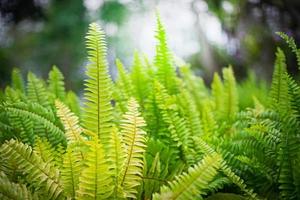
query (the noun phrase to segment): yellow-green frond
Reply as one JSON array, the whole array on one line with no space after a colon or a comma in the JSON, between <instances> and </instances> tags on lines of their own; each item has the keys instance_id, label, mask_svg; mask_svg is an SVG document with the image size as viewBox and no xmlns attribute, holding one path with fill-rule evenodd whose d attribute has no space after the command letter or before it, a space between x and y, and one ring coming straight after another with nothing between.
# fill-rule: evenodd
<instances>
[{"instance_id":1,"label":"yellow-green frond","mask_svg":"<svg viewBox=\"0 0 300 200\"><path fill-rule=\"evenodd\" d=\"M160 194L155 194L153 200L173 200L177 199L186 200L201 199L201 195L206 194L205 190L216 175L217 171L220 167L221 163L221 157L217 154L212 154L211 156L206 156L194 167L189 168L188 173L184 173L178 177L177 177L175 181L169 183L169 186L163 186L161 189Z\"/></svg>"},{"instance_id":2,"label":"yellow-green frond","mask_svg":"<svg viewBox=\"0 0 300 200\"><path fill-rule=\"evenodd\" d=\"M63 197L63 189L59 178L59 174L58 170L48 163L43 162L41 158L33 152L31 147L25 144L19 142L15 140L10 140L3 144L0 149L1 157L7 162L12 162L16 164L20 170L24 173L26 181L28 181L36 190L40 190L43 194L45 199L59 199Z\"/></svg>"},{"instance_id":3,"label":"yellow-green frond","mask_svg":"<svg viewBox=\"0 0 300 200\"><path fill-rule=\"evenodd\" d=\"M82 167L83 162L82 161L82 157L80 153L73 148L69 146L66 151L66 152L63 156L63 164L61 170L61 176L64 193L66 196L74 200L76 196L76 192L79 186L79 180L80 174Z\"/></svg>"},{"instance_id":4,"label":"yellow-green frond","mask_svg":"<svg viewBox=\"0 0 300 200\"><path fill-rule=\"evenodd\" d=\"M109 170L109 166L105 158L105 155L103 147L96 135L91 141L87 142L89 149L85 157L84 168L81 173L79 179L79 188L77 191L77 198L75 199L82 200L96 200L105 199L111 196L113 189L112 184L112 180L111 175Z\"/></svg>"},{"instance_id":5,"label":"yellow-green frond","mask_svg":"<svg viewBox=\"0 0 300 200\"><path fill-rule=\"evenodd\" d=\"M89 25L89 30L86 37L86 43L88 55L89 64L87 66L86 74L89 78L85 80L85 86L86 86L84 95L85 97L85 104L83 120L85 128L96 133L104 144L107 143L111 129L112 113L112 108L111 103L112 97L111 80L108 71L108 66L106 58L106 45L104 39L104 34L99 25L95 23Z\"/></svg>"},{"instance_id":6,"label":"yellow-green frond","mask_svg":"<svg viewBox=\"0 0 300 200\"><path fill-rule=\"evenodd\" d=\"M83 131L79 124L79 120L77 116L71 112L69 108L61 102L58 100L56 100L55 103L56 108L58 117L60 118L63 124L65 129L65 133L67 140L68 143L75 143L79 144L83 142L83 138L81 135L81 134Z\"/></svg>"},{"instance_id":7,"label":"yellow-green frond","mask_svg":"<svg viewBox=\"0 0 300 200\"><path fill-rule=\"evenodd\" d=\"M126 161L121 173L121 184L120 184L123 188L126 194L126 198L136 198L137 189L136 187L141 184L144 164L144 154L146 147L146 132L142 128L146 126L144 119L140 115L138 109L139 105L137 103L134 99L130 99L128 105L128 111L124 114L121 126L122 130L121 131L123 139L125 145Z\"/></svg>"}]
</instances>

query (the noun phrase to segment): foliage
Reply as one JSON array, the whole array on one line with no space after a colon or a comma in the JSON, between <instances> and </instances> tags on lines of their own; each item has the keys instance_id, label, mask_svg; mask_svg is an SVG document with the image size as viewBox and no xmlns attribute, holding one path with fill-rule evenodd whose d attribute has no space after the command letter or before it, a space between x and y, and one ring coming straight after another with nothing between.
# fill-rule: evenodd
<instances>
[{"instance_id":1,"label":"foliage","mask_svg":"<svg viewBox=\"0 0 300 200\"><path fill-rule=\"evenodd\" d=\"M276 55L275 68L268 98L258 96L266 92L265 86L254 89L254 81L250 78L247 84L241 85L236 82L232 67L224 68L221 75L215 74L211 87L206 87L202 79L194 75L185 63L175 64L167 44L166 33L162 23L157 15L157 37L156 55L153 63L136 52L131 70L126 70L120 60L116 60L119 74L115 81L111 80L108 71L104 34L99 26L94 23L90 25L86 38L89 63L86 68L84 102L82 107L73 92L65 92L62 73L55 67L49 74L49 78L46 82L29 72L26 84L17 69L12 73L13 84L7 87L1 97L0 130L0 197L4 199L236 199L300 199L300 172L299 109L300 85L287 72L284 52L278 48ZM292 50L296 53L295 48L293 43ZM248 97L246 101L240 100Z\"/></svg>"}]
</instances>

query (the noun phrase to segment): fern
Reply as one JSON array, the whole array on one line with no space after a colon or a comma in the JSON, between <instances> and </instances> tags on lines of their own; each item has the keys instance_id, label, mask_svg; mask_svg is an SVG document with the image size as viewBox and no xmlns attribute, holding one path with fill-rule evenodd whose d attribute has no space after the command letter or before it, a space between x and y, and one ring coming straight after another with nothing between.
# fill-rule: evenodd
<instances>
[{"instance_id":1,"label":"fern","mask_svg":"<svg viewBox=\"0 0 300 200\"><path fill-rule=\"evenodd\" d=\"M17 184L10 181L6 175L2 172L0 172L0 198L3 200L21 200L19 199L26 200L38 200L37 195L36 195L27 188L26 185L22 184Z\"/></svg>"},{"instance_id":2,"label":"fern","mask_svg":"<svg viewBox=\"0 0 300 200\"><path fill-rule=\"evenodd\" d=\"M114 127L111 134L110 142L109 147L110 151L108 155L108 161L110 165L110 170L112 174L114 186L113 191L113 199L124 198L125 198L125 193L123 188L121 185L122 178L121 174L124 167L125 167L126 155L125 149L125 145L123 142L123 138L121 134L118 131L116 127Z\"/></svg>"},{"instance_id":3,"label":"fern","mask_svg":"<svg viewBox=\"0 0 300 200\"><path fill-rule=\"evenodd\" d=\"M233 73L232 67L231 66L227 68L225 68L223 69L224 87L224 104L225 110L224 108L225 119L231 120L234 118L238 111L238 97L235 79Z\"/></svg>"},{"instance_id":4,"label":"fern","mask_svg":"<svg viewBox=\"0 0 300 200\"><path fill-rule=\"evenodd\" d=\"M290 98L288 92L288 86L286 74L286 66L284 53L278 47L276 55L275 67L273 75L271 88L270 95L270 104L271 108L279 112L280 113L285 113L289 111L290 111Z\"/></svg>"},{"instance_id":5,"label":"fern","mask_svg":"<svg viewBox=\"0 0 300 200\"><path fill-rule=\"evenodd\" d=\"M126 159L124 167L121 173L121 177L120 184L124 189L127 198L135 198L135 195L137 192L136 188L140 183L142 179L143 165L144 167L143 159L146 146L146 132L141 128L146 126L144 119L140 115L137 102L133 99L131 99L128 104L128 111L124 114L121 126L122 130L121 132L124 140L125 148Z\"/></svg>"},{"instance_id":6,"label":"fern","mask_svg":"<svg viewBox=\"0 0 300 200\"><path fill-rule=\"evenodd\" d=\"M296 56L298 68L300 69L300 49L298 49L296 44L293 38L288 36L288 35L282 32L277 32L277 33L281 38L285 40L288 45L291 49L292 51Z\"/></svg>"},{"instance_id":7,"label":"fern","mask_svg":"<svg viewBox=\"0 0 300 200\"><path fill-rule=\"evenodd\" d=\"M63 191L58 175L58 171L50 165L43 162L39 156L32 152L32 148L27 145L17 142L19 141L11 140L2 145L0 152L2 157L10 162L15 162L18 166L18 168L24 172L26 176L27 181L39 191L43 191L43 195L46 195L45 198L54 199L59 199L63 197Z\"/></svg>"},{"instance_id":8,"label":"fern","mask_svg":"<svg viewBox=\"0 0 300 200\"><path fill-rule=\"evenodd\" d=\"M157 194L154 195L153 199L165 199L163 200L172 199L194 199L198 197L201 198L200 196L205 194L204 190L208 187L210 180L211 182L216 175L221 163L220 157L216 154L212 154L214 155L204 157L202 161L192 168L189 168L188 173L184 173L175 179L177 180L169 183L169 187L163 186L159 195Z\"/></svg>"},{"instance_id":9,"label":"fern","mask_svg":"<svg viewBox=\"0 0 300 200\"><path fill-rule=\"evenodd\" d=\"M64 100L66 95L65 92L64 79L63 75L56 66L53 66L52 70L50 71L48 80L49 84L49 88L50 94L51 94L53 99L59 99L62 101Z\"/></svg>"},{"instance_id":10,"label":"fern","mask_svg":"<svg viewBox=\"0 0 300 200\"><path fill-rule=\"evenodd\" d=\"M42 80L37 78L34 74L30 73L28 73L28 77L27 92L28 99L32 102L38 103L39 104L45 107L48 107L50 104L48 97L47 90L46 92L45 84Z\"/></svg>"},{"instance_id":11,"label":"fern","mask_svg":"<svg viewBox=\"0 0 300 200\"><path fill-rule=\"evenodd\" d=\"M160 19L160 17L158 13L157 15L157 25L156 36L155 36L157 40L156 51L155 60L155 64L157 68L157 73L158 79L171 94L177 91L176 84L176 78L175 67L174 69L171 53L168 47L167 42L165 29Z\"/></svg>"},{"instance_id":12,"label":"fern","mask_svg":"<svg viewBox=\"0 0 300 200\"><path fill-rule=\"evenodd\" d=\"M96 199L104 199L108 198L111 194L113 190L112 185L112 180L109 174L109 167L105 157L103 145L99 141L96 134L92 140L88 142L89 150L86 154L86 158L84 163L85 167L82 171L79 178L79 188L77 191L77 199L81 200Z\"/></svg>"},{"instance_id":13,"label":"fern","mask_svg":"<svg viewBox=\"0 0 300 200\"><path fill-rule=\"evenodd\" d=\"M23 80L20 70L16 69L13 69L12 74L12 86L13 88L22 92L25 92L24 80Z\"/></svg>"},{"instance_id":14,"label":"fern","mask_svg":"<svg viewBox=\"0 0 300 200\"><path fill-rule=\"evenodd\" d=\"M28 118L37 123L41 124L43 127L43 132L38 134L40 137L44 137L48 139L53 145L56 145L62 142L63 143L65 142L65 138L64 133L60 126L56 123L54 114L48 109L42 107L38 104L35 103L27 104L20 102L21 103L9 104L5 104L4 107L5 110L10 113L14 113L16 116Z\"/></svg>"},{"instance_id":15,"label":"fern","mask_svg":"<svg viewBox=\"0 0 300 200\"><path fill-rule=\"evenodd\" d=\"M78 144L76 145L83 143L83 139L81 135L82 131L83 132L81 127L79 125L79 121L78 117L73 114L69 109L68 107L67 107L61 102L57 100L56 99L55 103L57 110L57 116L60 117L65 129L65 133L67 140L69 144Z\"/></svg>"},{"instance_id":16,"label":"fern","mask_svg":"<svg viewBox=\"0 0 300 200\"><path fill-rule=\"evenodd\" d=\"M74 150L74 148L70 147L68 147L63 157L63 164L61 170L61 179L64 191L64 193L68 198L75 199L76 197L76 191L78 190L79 184L79 178L81 171L83 163L81 155L78 151Z\"/></svg>"},{"instance_id":17,"label":"fern","mask_svg":"<svg viewBox=\"0 0 300 200\"><path fill-rule=\"evenodd\" d=\"M112 109L111 102L112 98L111 89L111 81L108 74L108 68L106 58L106 46L104 40L104 35L99 25L93 23L89 26L89 30L86 37L87 41L86 43L87 45L88 57L90 62L87 68L86 74L88 77L85 84L86 87L84 96L86 101L85 104L83 120L85 128L96 133L101 141L103 141L105 149L108 142L112 124Z\"/></svg>"}]
</instances>

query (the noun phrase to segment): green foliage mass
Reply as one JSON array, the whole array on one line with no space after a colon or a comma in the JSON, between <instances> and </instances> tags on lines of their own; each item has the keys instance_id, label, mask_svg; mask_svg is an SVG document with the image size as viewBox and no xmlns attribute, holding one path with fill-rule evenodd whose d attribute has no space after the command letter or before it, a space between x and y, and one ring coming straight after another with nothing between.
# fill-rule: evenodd
<instances>
[{"instance_id":1,"label":"green foliage mass","mask_svg":"<svg viewBox=\"0 0 300 200\"><path fill-rule=\"evenodd\" d=\"M81 106L77 97L72 91L65 91L63 74L54 66L46 82L29 72L26 83L17 69L12 73L12 86L7 86L0 99L0 199L9 199L171 199L300 199L300 142L299 138L300 124L299 118L300 110L300 85L287 73L284 52L278 48L276 55L275 68L269 93L264 85L256 88L255 79L251 76L244 84L237 84L231 67L224 68L221 75L215 74L211 87L206 87L202 79L194 75L187 64L175 63L166 40L166 32L158 15L156 36L157 40L155 60L151 62L136 51L131 71L127 71L119 59L116 63L119 74L115 81L111 80L106 59L105 36L99 25L92 23L86 37L86 43L89 63L86 68L84 102ZM282 34L299 58L298 49L291 39Z\"/></svg>"}]
</instances>

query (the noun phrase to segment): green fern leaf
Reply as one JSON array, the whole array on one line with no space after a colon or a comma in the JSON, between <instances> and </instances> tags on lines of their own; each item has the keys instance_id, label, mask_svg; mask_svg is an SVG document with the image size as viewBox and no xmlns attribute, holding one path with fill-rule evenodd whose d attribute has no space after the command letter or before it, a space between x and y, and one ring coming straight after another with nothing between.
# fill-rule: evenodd
<instances>
[{"instance_id":1,"label":"green fern leaf","mask_svg":"<svg viewBox=\"0 0 300 200\"><path fill-rule=\"evenodd\" d=\"M60 126L58 125L56 121L55 116L50 109L45 108L36 103L27 104L20 102L21 103L10 104L6 104L2 107L7 111L5 112L13 113L17 116L26 118L30 119L34 122L37 123L42 126L44 132L38 134L41 137L47 138L54 146L60 143L66 144L64 133Z\"/></svg>"},{"instance_id":2,"label":"green fern leaf","mask_svg":"<svg viewBox=\"0 0 300 200\"><path fill-rule=\"evenodd\" d=\"M86 87L84 96L86 101L85 104L83 120L85 128L97 134L104 145L105 149L108 142L111 129L112 125L112 109L111 102L112 98L111 85L111 81L108 72L108 65L106 59L106 45L104 41L104 35L99 25L93 23L89 26L89 30L86 37L87 41L86 40L88 54L88 58L90 62L87 67L86 73L88 77L85 84Z\"/></svg>"},{"instance_id":3,"label":"green fern leaf","mask_svg":"<svg viewBox=\"0 0 300 200\"><path fill-rule=\"evenodd\" d=\"M121 186L121 174L122 170L124 167L126 159L125 144L123 144L123 140L122 136L118 131L116 127L114 127L112 131L109 146L110 151L108 153L108 161L110 165L110 170L112 174L113 178L114 186L113 199L124 198L125 198L125 192L124 192L122 187Z\"/></svg>"},{"instance_id":4,"label":"green fern leaf","mask_svg":"<svg viewBox=\"0 0 300 200\"><path fill-rule=\"evenodd\" d=\"M169 186L163 186L161 189L160 194L155 194L153 197L154 200L166 200L170 199L171 200L180 199L185 200L199 198L201 199L201 195L205 195L205 190L209 184L217 174L217 170L219 169L221 164L221 160L220 156L216 154L212 154L212 155L204 157L202 161L200 162L194 167L189 168L188 173L184 173L178 177L177 177L175 181L169 183Z\"/></svg>"},{"instance_id":5,"label":"green fern leaf","mask_svg":"<svg viewBox=\"0 0 300 200\"><path fill-rule=\"evenodd\" d=\"M82 157L80 153L73 148L69 146L68 147L66 151L66 152L63 156L63 164L61 170L61 176L64 193L66 196L72 199L75 199L76 195L76 191L78 190L80 173L82 168Z\"/></svg>"},{"instance_id":6,"label":"green fern leaf","mask_svg":"<svg viewBox=\"0 0 300 200\"><path fill-rule=\"evenodd\" d=\"M65 102L68 107L69 107L72 112L76 114L76 116L81 117L80 103L79 99L76 94L72 91L68 91L67 93Z\"/></svg>"},{"instance_id":7,"label":"green fern leaf","mask_svg":"<svg viewBox=\"0 0 300 200\"><path fill-rule=\"evenodd\" d=\"M232 120L236 115L238 111L239 107L238 106L238 96L235 78L233 72L231 65L230 67L226 68L223 69L224 87L224 107L225 105L224 114L225 119Z\"/></svg>"},{"instance_id":8,"label":"green fern leaf","mask_svg":"<svg viewBox=\"0 0 300 200\"><path fill-rule=\"evenodd\" d=\"M55 165L55 156L54 151L55 151L51 146L49 142L38 137L35 140L34 148L33 149L34 153L40 157L44 163L49 163L53 165Z\"/></svg>"},{"instance_id":9,"label":"green fern leaf","mask_svg":"<svg viewBox=\"0 0 300 200\"><path fill-rule=\"evenodd\" d=\"M217 117L220 118L223 116L224 102L224 86L220 77L217 73L214 73L214 75L211 87L212 87L212 95L214 100L216 113L217 113Z\"/></svg>"},{"instance_id":10,"label":"green fern leaf","mask_svg":"<svg viewBox=\"0 0 300 200\"><path fill-rule=\"evenodd\" d=\"M69 144L82 144L84 139L83 138L81 135L81 134L83 131L81 127L79 125L79 121L78 117L71 112L70 109L61 102L58 99L57 101L56 99L55 104L57 111L57 115L61 120L63 124L65 129L65 133L67 140Z\"/></svg>"},{"instance_id":11,"label":"green fern leaf","mask_svg":"<svg viewBox=\"0 0 300 200\"><path fill-rule=\"evenodd\" d=\"M0 172L0 199L5 200L38 200L37 195L36 195L29 190L24 184L17 184L10 181L6 175L2 172Z\"/></svg>"},{"instance_id":12,"label":"green fern leaf","mask_svg":"<svg viewBox=\"0 0 300 200\"><path fill-rule=\"evenodd\" d=\"M287 72L286 67L285 56L282 50L278 48L277 51L276 55L275 68L273 74L271 87L270 96L270 106L273 110L277 111L282 114L284 114L290 111L290 97L288 91L288 85L286 73Z\"/></svg>"},{"instance_id":13,"label":"green fern leaf","mask_svg":"<svg viewBox=\"0 0 300 200\"><path fill-rule=\"evenodd\" d=\"M128 111L124 114L121 126L121 131L125 147L126 158L124 166L121 173L121 180L120 184L123 188L126 193L126 198L136 198L136 194L137 192L136 187L141 184L142 179L142 175L144 164L143 159L146 146L146 132L141 129L146 126L144 119L140 115L138 108L139 107L137 103L134 99L130 99L128 105Z\"/></svg>"},{"instance_id":14,"label":"green fern leaf","mask_svg":"<svg viewBox=\"0 0 300 200\"><path fill-rule=\"evenodd\" d=\"M13 69L12 74L12 87L17 90L18 90L23 93L25 92L25 89L24 82L23 78L19 69Z\"/></svg>"},{"instance_id":15,"label":"green fern leaf","mask_svg":"<svg viewBox=\"0 0 300 200\"><path fill-rule=\"evenodd\" d=\"M45 107L49 107L50 104L47 92L44 81L40 79L39 79L32 73L28 73L27 93L28 99L29 101L37 103Z\"/></svg>"},{"instance_id":16,"label":"green fern leaf","mask_svg":"<svg viewBox=\"0 0 300 200\"><path fill-rule=\"evenodd\" d=\"M285 40L285 41L291 49L292 51L296 56L297 61L298 69L300 69L300 49L298 49L294 39L291 37L290 37L286 34L282 32L277 32L277 33L281 38Z\"/></svg>"},{"instance_id":17,"label":"green fern leaf","mask_svg":"<svg viewBox=\"0 0 300 200\"><path fill-rule=\"evenodd\" d=\"M86 153L85 160L84 164L85 166L80 175L79 180L79 188L76 193L78 197L75 199L82 200L95 200L106 199L111 195L113 191L112 184L112 179L109 171L109 167L107 162L105 158L105 155L103 147L98 138L96 132L91 141L86 142L89 147L89 151Z\"/></svg>"},{"instance_id":18,"label":"green fern leaf","mask_svg":"<svg viewBox=\"0 0 300 200\"><path fill-rule=\"evenodd\" d=\"M146 71L143 65L140 57L138 53L136 52L135 51L131 75L131 80L133 89L133 93L142 109L144 108L145 101L147 98L149 91L149 87L148 81L149 83L149 79L146 75Z\"/></svg>"},{"instance_id":19,"label":"green fern leaf","mask_svg":"<svg viewBox=\"0 0 300 200\"><path fill-rule=\"evenodd\" d=\"M10 140L2 145L0 151L2 157L10 162L15 162L19 168L26 176L26 180L33 186L38 190L40 190L43 192L44 198L55 199L59 199L63 197L63 189L60 182L59 178L59 174L58 170L54 168L49 164L43 162L40 157L33 152L31 147L27 145L14 140Z\"/></svg>"},{"instance_id":20,"label":"green fern leaf","mask_svg":"<svg viewBox=\"0 0 300 200\"><path fill-rule=\"evenodd\" d=\"M52 70L50 71L48 80L49 86L48 85L50 93L52 96L53 100L58 99L62 100L61 101L65 100L66 92L65 94L64 78L63 74L60 71L56 66L53 66Z\"/></svg>"},{"instance_id":21,"label":"green fern leaf","mask_svg":"<svg viewBox=\"0 0 300 200\"><path fill-rule=\"evenodd\" d=\"M155 65L157 68L157 73L158 79L164 86L167 90L169 92L172 94L176 92L177 88L176 83L176 73L175 68L173 65L173 61L170 50L169 49L167 43L167 41L165 29L160 19L160 17L158 13L157 14L157 22L156 20L157 26L156 34L155 36L157 40L156 50L155 61Z\"/></svg>"}]
</instances>

